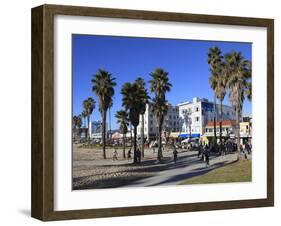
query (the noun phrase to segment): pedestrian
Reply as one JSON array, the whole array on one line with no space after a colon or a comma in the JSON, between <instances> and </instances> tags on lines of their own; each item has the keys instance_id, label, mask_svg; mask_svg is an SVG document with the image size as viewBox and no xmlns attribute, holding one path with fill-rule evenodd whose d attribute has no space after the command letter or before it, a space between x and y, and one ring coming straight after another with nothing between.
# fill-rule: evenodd
<instances>
[{"instance_id":1,"label":"pedestrian","mask_svg":"<svg viewBox=\"0 0 281 226\"><path fill-rule=\"evenodd\" d=\"M224 156L226 155L226 143L224 142L222 142L221 147L221 155Z\"/></svg>"},{"instance_id":2,"label":"pedestrian","mask_svg":"<svg viewBox=\"0 0 281 226\"><path fill-rule=\"evenodd\" d=\"M137 162L140 163L141 161L141 153L139 148L137 148L136 152Z\"/></svg>"},{"instance_id":3,"label":"pedestrian","mask_svg":"<svg viewBox=\"0 0 281 226\"><path fill-rule=\"evenodd\" d=\"M174 163L178 162L177 161L178 156L178 152L175 146L174 148L173 155L174 159Z\"/></svg>"},{"instance_id":4,"label":"pedestrian","mask_svg":"<svg viewBox=\"0 0 281 226\"><path fill-rule=\"evenodd\" d=\"M208 150L209 148L208 144L206 144L203 149L201 157L202 158L200 159L204 161L205 159L205 154Z\"/></svg>"},{"instance_id":5,"label":"pedestrian","mask_svg":"<svg viewBox=\"0 0 281 226\"><path fill-rule=\"evenodd\" d=\"M206 167L209 167L210 163L209 162L209 152L207 149L205 152L205 155Z\"/></svg>"},{"instance_id":6,"label":"pedestrian","mask_svg":"<svg viewBox=\"0 0 281 226\"><path fill-rule=\"evenodd\" d=\"M113 157L113 161L118 160L117 156L118 156L117 150L115 149L114 148Z\"/></svg>"},{"instance_id":7,"label":"pedestrian","mask_svg":"<svg viewBox=\"0 0 281 226\"><path fill-rule=\"evenodd\" d=\"M128 160L131 159L131 149L129 149L127 153L127 158Z\"/></svg>"},{"instance_id":8,"label":"pedestrian","mask_svg":"<svg viewBox=\"0 0 281 226\"><path fill-rule=\"evenodd\" d=\"M245 145L245 150L249 155L250 153L250 146L248 142L246 142Z\"/></svg>"}]
</instances>

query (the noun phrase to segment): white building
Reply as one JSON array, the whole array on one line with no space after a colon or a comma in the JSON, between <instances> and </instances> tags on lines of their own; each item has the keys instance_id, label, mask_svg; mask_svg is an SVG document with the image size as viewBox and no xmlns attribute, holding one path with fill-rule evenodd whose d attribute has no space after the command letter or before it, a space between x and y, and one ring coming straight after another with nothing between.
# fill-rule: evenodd
<instances>
[{"instance_id":1,"label":"white building","mask_svg":"<svg viewBox=\"0 0 281 226\"><path fill-rule=\"evenodd\" d=\"M102 122L100 121L93 121L89 123L90 137L90 138L97 139L101 139L102 137Z\"/></svg>"},{"instance_id":2,"label":"white building","mask_svg":"<svg viewBox=\"0 0 281 226\"><path fill-rule=\"evenodd\" d=\"M144 137L149 141L156 139L156 138L158 134L158 122L152 112L151 107L148 103L146 109L146 111L144 115ZM168 133L175 132L179 132L180 130L179 114L179 110L178 106L173 106L169 104L168 112L167 113L164 119L163 126L163 131ZM141 135L141 130L142 120L140 115L140 122L138 127L137 128L137 134L139 138Z\"/></svg>"},{"instance_id":3,"label":"white building","mask_svg":"<svg viewBox=\"0 0 281 226\"><path fill-rule=\"evenodd\" d=\"M213 121L213 103L204 98L195 97L191 102L184 102L177 105L179 109L179 119L181 127L180 132L180 137L185 138L190 136L193 137L199 137L203 135L205 131L205 127L208 122ZM223 120L231 119L229 120L235 119L235 112L233 108L229 106L223 105L222 108L223 115ZM217 104L216 110L217 120L219 119L219 105Z\"/></svg>"}]
</instances>

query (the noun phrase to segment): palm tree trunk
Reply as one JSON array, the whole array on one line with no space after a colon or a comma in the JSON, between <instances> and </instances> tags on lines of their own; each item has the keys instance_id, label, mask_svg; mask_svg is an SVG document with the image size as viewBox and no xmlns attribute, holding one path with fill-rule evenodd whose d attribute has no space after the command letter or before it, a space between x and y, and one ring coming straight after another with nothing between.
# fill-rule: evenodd
<instances>
[{"instance_id":1,"label":"palm tree trunk","mask_svg":"<svg viewBox=\"0 0 281 226\"><path fill-rule=\"evenodd\" d=\"M130 124L130 137L131 149L133 145L131 144L133 144L132 139L132 124Z\"/></svg>"},{"instance_id":2,"label":"palm tree trunk","mask_svg":"<svg viewBox=\"0 0 281 226\"><path fill-rule=\"evenodd\" d=\"M134 163L135 163L139 162L137 160L137 126L134 126Z\"/></svg>"},{"instance_id":3,"label":"palm tree trunk","mask_svg":"<svg viewBox=\"0 0 281 226\"><path fill-rule=\"evenodd\" d=\"M214 143L216 144L217 143L216 128L216 95L214 95L213 111L213 115L214 127Z\"/></svg>"},{"instance_id":4,"label":"palm tree trunk","mask_svg":"<svg viewBox=\"0 0 281 226\"><path fill-rule=\"evenodd\" d=\"M191 127L191 117L189 117L189 142L191 139L192 134Z\"/></svg>"},{"instance_id":5,"label":"palm tree trunk","mask_svg":"<svg viewBox=\"0 0 281 226\"><path fill-rule=\"evenodd\" d=\"M158 142L158 153L157 158L158 162L161 162L163 154L162 156L162 127L161 118L159 121L159 126L158 137L159 135Z\"/></svg>"},{"instance_id":6,"label":"palm tree trunk","mask_svg":"<svg viewBox=\"0 0 281 226\"><path fill-rule=\"evenodd\" d=\"M125 148L126 142L125 144L126 140L126 133L123 133L123 157L125 160L126 157Z\"/></svg>"},{"instance_id":7,"label":"palm tree trunk","mask_svg":"<svg viewBox=\"0 0 281 226\"><path fill-rule=\"evenodd\" d=\"M236 129L237 145L237 160L239 160L240 156L240 112L237 108L236 110Z\"/></svg>"},{"instance_id":8,"label":"palm tree trunk","mask_svg":"<svg viewBox=\"0 0 281 226\"><path fill-rule=\"evenodd\" d=\"M87 140L89 144L90 140L90 117L88 114L87 119L87 125L88 123L87 128L88 128L87 135Z\"/></svg>"},{"instance_id":9,"label":"palm tree trunk","mask_svg":"<svg viewBox=\"0 0 281 226\"><path fill-rule=\"evenodd\" d=\"M141 149L142 157L144 157L144 114L141 115L142 119L141 134Z\"/></svg>"},{"instance_id":10,"label":"palm tree trunk","mask_svg":"<svg viewBox=\"0 0 281 226\"><path fill-rule=\"evenodd\" d=\"M220 152L222 155L222 123L223 119L222 114L222 100L220 100L220 125L219 123L220 129Z\"/></svg>"},{"instance_id":11,"label":"palm tree trunk","mask_svg":"<svg viewBox=\"0 0 281 226\"><path fill-rule=\"evenodd\" d=\"M106 159L106 112L107 111L103 110L102 115L102 133L103 149L103 158Z\"/></svg>"}]
</instances>

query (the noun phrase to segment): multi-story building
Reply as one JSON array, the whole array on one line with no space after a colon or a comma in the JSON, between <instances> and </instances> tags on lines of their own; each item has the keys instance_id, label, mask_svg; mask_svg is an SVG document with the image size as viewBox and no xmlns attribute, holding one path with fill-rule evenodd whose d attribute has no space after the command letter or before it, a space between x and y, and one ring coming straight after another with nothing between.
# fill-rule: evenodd
<instances>
[{"instance_id":1,"label":"multi-story building","mask_svg":"<svg viewBox=\"0 0 281 226\"><path fill-rule=\"evenodd\" d=\"M101 139L102 137L102 122L100 121L93 121L89 123L90 137L90 138L97 139Z\"/></svg>"},{"instance_id":2,"label":"multi-story building","mask_svg":"<svg viewBox=\"0 0 281 226\"><path fill-rule=\"evenodd\" d=\"M152 140L156 139L156 138L158 134L158 122L154 115L153 114L151 107L151 105L147 104L146 107L146 111L144 115L144 136L149 142ZM163 126L163 132L167 135L172 132L179 132L180 130L179 111L178 106L173 106L170 104L167 106L169 106L168 111L164 119ZM137 134L139 138L141 134L141 132L142 118L140 116L140 121L139 125L137 129Z\"/></svg>"},{"instance_id":3,"label":"multi-story building","mask_svg":"<svg viewBox=\"0 0 281 226\"><path fill-rule=\"evenodd\" d=\"M179 122L181 126L180 133L180 138L186 138L190 136L193 137L200 137L204 134L205 130L205 126L206 126L208 122L213 121L213 103L204 98L195 97L191 102L184 102L177 105L179 109ZM229 106L223 105L222 108L222 116L223 120L235 120L235 112L233 108ZM216 109L217 120L219 116L219 106L217 103Z\"/></svg>"}]
</instances>

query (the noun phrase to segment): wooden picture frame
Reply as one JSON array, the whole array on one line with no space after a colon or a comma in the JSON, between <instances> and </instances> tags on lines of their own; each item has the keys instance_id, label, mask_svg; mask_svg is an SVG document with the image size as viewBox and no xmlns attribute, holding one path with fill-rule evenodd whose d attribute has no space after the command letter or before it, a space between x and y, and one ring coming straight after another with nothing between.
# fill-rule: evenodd
<instances>
[{"instance_id":1,"label":"wooden picture frame","mask_svg":"<svg viewBox=\"0 0 281 226\"><path fill-rule=\"evenodd\" d=\"M32 217L45 221L56 220L91 218L123 216L133 215L156 214L196 211L259 207L274 206L274 21L270 19L218 16L177 13L143 11L119 9L99 8L52 5L43 5L32 9L32 117L32 194L31 211ZM66 15L77 16L136 19L142 20L165 21L213 24L224 25L233 25L263 27L267 29L267 139L267 172L267 198L263 199L255 199L232 201L224 201L193 203L186 203L163 205L111 208L89 209L62 211L54 211L54 155L53 150L54 140L53 136L54 130L54 54L54 15Z\"/></svg>"}]
</instances>

